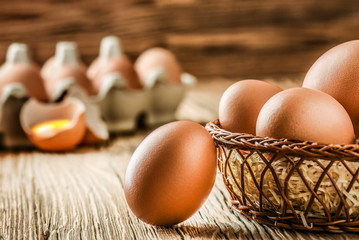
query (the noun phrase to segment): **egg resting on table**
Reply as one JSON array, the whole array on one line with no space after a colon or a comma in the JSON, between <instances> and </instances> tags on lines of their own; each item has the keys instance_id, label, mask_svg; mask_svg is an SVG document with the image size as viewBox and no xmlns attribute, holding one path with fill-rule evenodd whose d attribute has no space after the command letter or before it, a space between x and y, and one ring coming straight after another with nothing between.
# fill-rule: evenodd
<instances>
[{"instance_id":1,"label":"egg resting on table","mask_svg":"<svg viewBox=\"0 0 359 240\"><path fill-rule=\"evenodd\" d=\"M257 119L256 134L259 136L275 138L279 139L282 138L293 140L307 141L328 144L351 144L354 140L354 131L352 123L348 114L342 105L331 96L323 92L306 88L293 88L282 91L275 95L266 102L262 108Z\"/></svg>"},{"instance_id":2,"label":"egg resting on table","mask_svg":"<svg viewBox=\"0 0 359 240\"><path fill-rule=\"evenodd\" d=\"M257 118L260 110L267 100L275 94L283 90L276 86L266 82L258 80L241 80L231 85L224 93L221 98L219 106L219 118L221 126L224 129L232 132L243 133L249 133L255 135L256 125Z\"/></svg>"},{"instance_id":3,"label":"egg resting on table","mask_svg":"<svg viewBox=\"0 0 359 240\"><path fill-rule=\"evenodd\" d=\"M196 123L188 121L177 121L165 125L155 130L147 137L143 141L138 147L131 158L126 172L124 189L127 202L134 214L144 222L154 225L160 225L164 226L176 224L185 220L195 213L201 206L210 193L215 181L216 175L216 151L214 143L211 137L204 127Z\"/></svg>"}]
</instances>

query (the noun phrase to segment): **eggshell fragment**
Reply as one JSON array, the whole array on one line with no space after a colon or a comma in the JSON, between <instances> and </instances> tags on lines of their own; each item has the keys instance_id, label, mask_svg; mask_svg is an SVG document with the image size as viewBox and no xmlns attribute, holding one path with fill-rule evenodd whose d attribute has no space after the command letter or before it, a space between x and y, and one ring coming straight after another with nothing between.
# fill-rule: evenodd
<instances>
[{"instance_id":1,"label":"eggshell fragment","mask_svg":"<svg viewBox=\"0 0 359 240\"><path fill-rule=\"evenodd\" d=\"M128 205L136 216L145 222L154 225L171 225L179 223L187 219L199 209L211 191L215 181L216 173L216 151L214 143L208 132L200 125L196 123L187 121L179 121L164 125L153 132L140 144L132 156L126 172L125 181L125 194Z\"/></svg>"},{"instance_id":2,"label":"eggshell fragment","mask_svg":"<svg viewBox=\"0 0 359 240\"><path fill-rule=\"evenodd\" d=\"M354 140L354 131L352 123L348 114L340 103L329 95L320 91L304 88L292 88L278 93L268 100L262 108L257 119L256 134L260 136L280 139L283 138L294 140L307 141L328 144L351 144Z\"/></svg>"},{"instance_id":3,"label":"eggshell fragment","mask_svg":"<svg viewBox=\"0 0 359 240\"><path fill-rule=\"evenodd\" d=\"M41 149L49 151L65 151L73 148L80 143L84 136L86 128L85 121L85 108L81 101L74 98L68 98L59 104L44 104L39 102L34 99L30 99L27 103L25 103L20 113L20 121L23 129L32 143ZM39 124L57 120L67 120L71 123L65 128L60 131L52 131L35 133L33 128Z\"/></svg>"},{"instance_id":4,"label":"eggshell fragment","mask_svg":"<svg viewBox=\"0 0 359 240\"><path fill-rule=\"evenodd\" d=\"M282 90L281 88L266 82L258 80L242 80L235 83L226 90L222 96L219 106L219 118L221 126L224 129L232 132L243 133L249 133L255 135L257 117L262 107L269 98Z\"/></svg>"},{"instance_id":5,"label":"eggshell fragment","mask_svg":"<svg viewBox=\"0 0 359 240\"><path fill-rule=\"evenodd\" d=\"M334 97L338 102L342 104L350 116L354 126L356 135L359 135L359 88L359 40L354 40L339 45L331 49L322 55L311 67L306 75L302 86L305 87L322 91Z\"/></svg>"},{"instance_id":6,"label":"eggshell fragment","mask_svg":"<svg viewBox=\"0 0 359 240\"><path fill-rule=\"evenodd\" d=\"M85 120L87 129L84 137L81 143L95 143L108 140L109 136L109 133L105 122L103 121L100 110L96 102L93 102L86 93L82 87L75 85L68 89L67 93L66 98L75 98L81 101L85 108Z\"/></svg>"}]
</instances>

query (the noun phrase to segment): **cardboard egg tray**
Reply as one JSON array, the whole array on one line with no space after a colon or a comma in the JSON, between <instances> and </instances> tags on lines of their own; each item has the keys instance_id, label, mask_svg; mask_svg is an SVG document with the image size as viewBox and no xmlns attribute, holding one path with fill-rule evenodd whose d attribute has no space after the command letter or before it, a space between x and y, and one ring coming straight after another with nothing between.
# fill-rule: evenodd
<instances>
[{"instance_id":1,"label":"cardboard egg tray","mask_svg":"<svg viewBox=\"0 0 359 240\"><path fill-rule=\"evenodd\" d=\"M141 89L127 89L125 85L125 80L120 72L108 74L105 78L97 95L90 96L71 78L65 80L54 88L58 90L55 97L51 102L40 104L46 104L53 105L60 104L67 98L77 98L85 105L85 116L88 128L99 135L99 139L106 140L111 132L124 132L135 131L140 123L145 126L152 126L161 124L175 120L175 114L178 107L184 96L187 87L195 84L196 78L186 72L181 75L181 83L176 84L170 83L166 80L166 74L156 74L152 84ZM17 82L8 84L1 90L0 105L0 127L1 145L8 148L30 147L34 145L29 140L23 129L21 122L23 108L28 107L26 103L34 99L30 97L24 85ZM34 112L31 114L43 114L40 112Z\"/></svg>"},{"instance_id":2,"label":"cardboard egg tray","mask_svg":"<svg viewBox=\"0 0 359 240\"><path fill-rule=\"evenodd\" d=\"M151 89L130 90L120 87L121 78L119 74L117 78L109 78L105 85L103 90L96 96L88 96L82 89L71 81L66 88L62 88L63 93L62 96L79 98L86 106L86 114L93 119L93 112L90 113L89 107L95 108L96 111L99 111L102 118L106 125L108 132L127 132L136 130L140 121L146 126L152 126L157 125L175 120L175 115L177 108L184 96L187 85L183 84L174 85L159 81ZM30 99L24 86L19 83L6 85L1 94L0 103L0 131L2 140L1 144L6 147L14 147L31 146L32 144L28 139L22 128L20 121L20 113L24 104ZM184 79L190 77L186 74L183 74Z\"/></svg>"}]
</instances>

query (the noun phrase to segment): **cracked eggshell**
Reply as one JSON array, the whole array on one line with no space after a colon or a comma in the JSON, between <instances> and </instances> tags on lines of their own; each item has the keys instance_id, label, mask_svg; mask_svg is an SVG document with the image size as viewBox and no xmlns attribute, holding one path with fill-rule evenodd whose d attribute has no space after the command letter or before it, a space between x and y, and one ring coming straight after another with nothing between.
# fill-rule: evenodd
<instances>
[{"instance_id":1,"label":"cracked eggshell","mask_svg":"<svg viewBox=\"0 0 359 240\"><path fill-rule=\"evenodd\" d=\"M322 91L332 96L340 103L341 103L348 113L353 123L357 138L359 134L359 87L359 40L353 40L339 45L329 50L320 57L310 68L306 75L302 86L305 87Z\"/></svg>"},{"instance_id":2,"label":"cracked eggshell","mask_svg":"<svg viewBox=\"0 0 359 240\"><path fill-rule=\"evenodd\" d=\"M151 81L151 75L155 72L163 72L164 76L163 75L164 81L173 84L180 84L181 82L182 69L177 59L173 53L168 50L161 48L151 48L142 53L138 58L135 63L135 68L143 85L146 86L153 83L148 83L148 81Z\"/></svg>"},{"instance_id":3,"label":"cracked eggshell","mask_svg":"<svg viewBox=\"0 0 359 240\"><path fill-rule=\"evenodd\" d=\"M6 61L0 68L0 92L6 85L14 83L18 83L22 84L25 88L30 97L34 97L40 101L46 101L47 97L44 85L43 80L40 74L40 67L30 60L30 58L27 45L19 43L14 43L9 46L7 53Z\"/></svg>"},{"instance_id":4,"label":"cracked eggshell","mask_svg":"<svg viewBox=\"0 0 359 240\"><path fill-rule=\"evenodd\" d=\"M352 123L348 114L342 105L331 96L323 92L306 88L291 88L278 93L272 97L265 103L260 112L257 120L256 133L258 136L275 138L279 139L284 138L292 140L307 141L328 144L351 144L354 140L354 131Z\"/></svg>"},{"instance_id":5,"label":"cracked eggshell","mask_svg":"<svg viewBox=\"0 0 359 240\"><path fill-rule=\"evenodd\" d=\"M99 57L94 60L88 69L87 74L88 77L92 82L96 92L100 92L103 86L105 78L110 76L116 74L120 75L124 83L126 89L138 89L142 88L140 81L132 63L128 57L123 53L120 41L117 37L113 36L108 36L102 39L100 47L100 52Z\"/></svg>"},{"instance_id":6,"label":"cracked eggshell","mask_svg":"<svg viewBox=\"0 0 359 240\"><path fill-rule=\"evenodd\" d=\"M85 108L83 104L80 100L73 98L69 98L59 103L46 104L41 103L34 99L31 99L25 103L20 112L20 121L23 129L32 143L41 149L48 151L65 151L70 150L80 143L84 136L86 128L85 119ZM70 121L68 126L58 131L50 131L45 134L41 134L33 132L33 127L39 124L60 119L66 119Z\"/></svg>"},{"instance_id":7,"label":"cracked eggshell","mask_svg":"<svg viewBox=\"0 0 359 240\"><path fill-rule=\"evenodd\" d=\"M222 95L219 106L219 120L222 128L231 132L240 133L249 133L255 135L257 118L262 107L270 97L283 90L282 89L272 84L262 81L249 79L251 80L241 80L231 85Z\"/></svg>"},{"instance_id":8,"label":"cracked eggshell","mask_svg":"<svg viewBox=\"0 0 359 240\"><path fill-rule=\"evenodd\" d=\"M78 86L74 85L69 88L68 93L66 98L75 98L81 101L85 108L85 112L86 132L84 137L81 143L95 143L105 141L109 138L108 130L105 122L103 121L100 110L96 102L92 101L83 89Z\"/></svg>"},{"instance_id":9,"label":"cracked eggshell","mask_svg":"<svg viewBox=\"0 0 359 240\"><path fill-rule=\"evenodd\" d=\"M210 193L214 184L216 177L216 168L217 164L215 144L207 130L198 123L187 121L177 121L165 125L157 129L144 139L132 156L126 171L124 189L127 202L130 208L136 216L146 223L165 226L179 223L185 220L195 213L202 205Z\"/></svg>"}]
</instances>

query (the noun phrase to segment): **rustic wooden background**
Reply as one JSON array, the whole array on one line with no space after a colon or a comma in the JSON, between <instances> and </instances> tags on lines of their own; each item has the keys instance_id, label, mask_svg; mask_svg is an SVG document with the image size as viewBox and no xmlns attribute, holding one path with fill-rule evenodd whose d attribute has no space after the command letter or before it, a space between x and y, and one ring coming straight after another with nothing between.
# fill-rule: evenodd
<instances>
[{"instance_id":1,"label":"rustic wooden background","mask_svg":"<svg viewBox=\"0 0 359 240\"><path fill-rule=\"evenodd\" d=\"M348 40L359 38L359 0L333 0L327 1L305 0L298 1L288 0L173 0L75 0L71 1L41 0L27 0L4 1L0 2L0 61L4 60L6 49L10 43L16 41L28 43L32 47L34 57L40 64L53 54L55 43L61 40L78 41L84 62L90 63L98 53L99 40L106 35L115 34L122 38L126 51L133 60L145 49L154 46L165 46L176 53L185 70L203 78L218 76L233 77L266 77L305 72L318 56L326 50L335 45Z\"/></svg>"}]
</instances>

